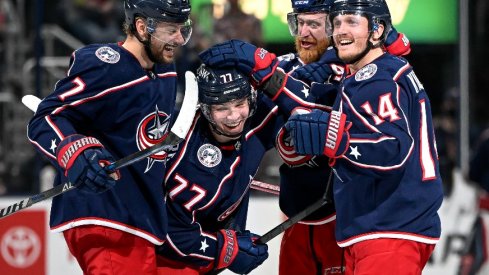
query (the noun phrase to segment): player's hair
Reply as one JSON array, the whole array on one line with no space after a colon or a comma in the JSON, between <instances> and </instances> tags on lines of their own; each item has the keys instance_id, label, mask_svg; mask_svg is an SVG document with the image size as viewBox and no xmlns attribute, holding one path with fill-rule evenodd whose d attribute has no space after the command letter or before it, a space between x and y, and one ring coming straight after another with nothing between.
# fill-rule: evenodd
<instances>
[{"instance_id":1,"label":"player's hair","mask_svg":"<svg viewBox=\"0 0 489 275\"><path fill-rule=\"evenodd\" d=\"M231 67L229 68L214 69L202 64L197 70L197 78L200 108L203 114L209 122L214 123L210 114L210 105L221 104L237 99L248 98L250 108L249 115L250 116L256 111L256 102L257 92L251 85L248 78L236 69Z\"/></svg>"},{"instance_id":2,"label":"player's hair","mask_svg":"<svg viewBox=\"0 0 489 275\"><path fill-rule=\"evenodd\" d=\"M387 34L390 30L392 26L391 15L387 4L385 0L336 0L331 7L329 19L330 19L331 23L336 16L340 14L359 14L366 17L369 22L369 30L375 30L379 24L384 24L384 31L380 41L384 42Z\"/></svg>"},{"instance_id":3,"label":"player's hair","mask_svg":"<svg viewBox=\"0 0 489 275\"><path fill-rule=\"evenodd\" d=\"M123 27L125 34L133 34L135 29L135 22L137 18L152 18L158 21L161 21L175 23L185 23L189 18L191 7L189 0L124 0L125 20Z\"/></svg>"}]
</instances>

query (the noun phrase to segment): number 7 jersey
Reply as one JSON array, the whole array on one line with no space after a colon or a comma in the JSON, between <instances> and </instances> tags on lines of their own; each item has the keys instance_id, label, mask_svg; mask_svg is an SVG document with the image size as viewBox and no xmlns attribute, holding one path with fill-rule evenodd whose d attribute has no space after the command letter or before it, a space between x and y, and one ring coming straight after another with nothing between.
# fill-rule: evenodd
<instances>
[{"instance_id":1,"label":"number 7 jersey","mask_svg":"<svg viewBox=\"0 0 489 275\"><path fill-rule=\"evenodd\" d=\"M344 247L363 240L381 238L395 238L411 240L432 244L438 241L441 231L440 219L437 213L443 198L442 183L438 166L438 159L429 99L421 83L406 60L389 54L384 54L354 74L348 76L344 79L341 92L337 98L333 108L343 112L353 124L350 130L350 143L347 152L337 159L333 168L336 176L334 186L335 203L337 211L337 229L336 236L339 246Z\"/></svg>"}]
</instances>

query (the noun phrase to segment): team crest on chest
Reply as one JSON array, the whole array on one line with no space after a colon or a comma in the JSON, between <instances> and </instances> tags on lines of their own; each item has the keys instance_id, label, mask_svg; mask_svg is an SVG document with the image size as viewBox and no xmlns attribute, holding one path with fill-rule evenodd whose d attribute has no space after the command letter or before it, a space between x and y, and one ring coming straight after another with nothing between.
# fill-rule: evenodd
<instances>
[{"instance_id":1,"label":"team crest on chest","mask_svg":"<svg viewBox=\"0 0 489 275\"><path fill-rule=\"evenodd\" d=\"M197 153L197 157L201 164L207 167L211 168L216 166L221 162L222 158L222 154L219 148L211 144L204 144L199 148Z\"/></svg>"},{"instance_id":2,"label":"team crest on chest","mask_svg":"<svg viewBox=\"0 0 489 275\"><path fill-rule=\"evenodd\" d=\"M137 132L136 139L137 146L139 150L143 150L163 141L167 137L168 133L170 118L165 112L160 111L156 105L155 111L149 114L142 119L138 126ZM165 161L169 156L165 151L161 151L152 155L148 159L148 164L145 173L151 169L155 161Z\"/></svg>"},{"instance_id":3,"label":"team crest on chest","mask_svg":"<svg viewBox=\"0 0 489 275\"><path fill-rule=\"evenodd\" d=\"M358 71L355 75L355 80L358 81L366 80L374 76L377 71L377 65L375 64L369 64Z\"/></svg>"},{"instance_id":4,"label":"team crest on chest","mask_svg":"<svg viewBox=\"0 0 489 275\"><path fill-rule=\"evenodd\" d=\"M95 53L96 55L101 61L112 64L117 63L120 59L120 55L118 52L111 48L106 46L98 48Z\"/></svg>"}]
</instances>

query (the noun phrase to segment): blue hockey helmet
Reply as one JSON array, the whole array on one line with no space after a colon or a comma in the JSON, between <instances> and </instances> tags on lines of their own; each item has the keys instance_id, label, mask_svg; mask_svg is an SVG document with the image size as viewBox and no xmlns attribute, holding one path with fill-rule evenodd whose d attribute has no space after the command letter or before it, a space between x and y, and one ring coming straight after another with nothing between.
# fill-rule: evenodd
<instances>
[{"instance_id":1,"label":"blue hockey helmet","mask_svg":"<svg viewBox=\"0 0 489 275\"><path fill-rule=\"evenodd\" d=\"M340 14L359 14L365 16L369 21L369 26L370 30L375 29L378 24L383 24L385 28L384 33L384 40L386 35L390 30L392 26L391 15L387 4L385 0L336 0L333 4L331 8L329 16L331 23L335 17Z\"/></svg>"},{"instance_id":2,"label":"blue hockey helmet","mask_svg":"<svg viewBox=\"0 0 489 275\"><path fill-rule=\"evenodd\" d=\"M128 26L133 26L136 17L140 16L144 18L153 18L154 20L175 23L184 23L188 21L191 9L191 6L189 0L125 0L124 3L125 14L126 16L125 21Z\"/></svg>"},{"instance_id":3,"label":"blue hockey helmet","mask_svg":"<svg viewBox=\"0 0 489 275\"><path fill-rule=\"evenodd\" d=\"M334 1L335 0L292 0L292 4L293 12L296 13L303 13L322 12L329 12L330 8Z\"/></svg>"},{"instance_id":4,"label":"blue hockey helmet","mask_svg":"<svg viewBox=\"0 0 489 275\"><path fill-rule=\"evenodd\" d=\"M250 109L249 117L256 111L256 102L257 92L251 85L248 78L236 69L232 67L228 68L211 68L203 64L197 69L197 79L200 108L207 120L213 123L210 114L210 105L221 104L237 99L248 98Z\"/></svg>"},{"instance_id":5,"label":"blue hockey helmet","mask_svg":"<svg viewBox=\"0 0 489 275\"><path fill-rule=\"evenodd\" d=\"M297 15L305 13L329 13L332 4L333 4L334 0L292 0L292 4L293 12L287 13L287 20L290 34L293 36L299 36L299 24L297 19ZM325 17L325 21L327 22L327 17Z\"/></svg>"}]
</instances>

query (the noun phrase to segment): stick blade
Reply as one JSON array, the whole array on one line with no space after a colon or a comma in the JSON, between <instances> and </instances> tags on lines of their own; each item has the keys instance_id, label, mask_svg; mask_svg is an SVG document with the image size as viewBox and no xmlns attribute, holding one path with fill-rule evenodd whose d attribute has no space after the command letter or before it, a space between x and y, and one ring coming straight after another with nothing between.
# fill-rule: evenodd
<instances>
[{"instance_id":1,"label":"stick blade","mask_svg":"<svg viewBox=\"0 0 489 275\"><path fill-rule=\"evenodd\" d=\"M33 95L24 95L21 100L24 105L32 111L36 113L39 103L40 105L41 99Z\"/></svg>"},{"instance_id":2,"label":"stick blade","mask_svg":"<svg viewBox=\"0 0 489 275\"><path fill-rule=\"evenodd\" d=\"M190 128L192 124L197 107L198 101L198 88L196 78L192 72L188 71L185 74L186 83L186 87L185 94L180 112L171 130L175 134L182 139L184 139Z\"/></svg>"}]
</instances>

